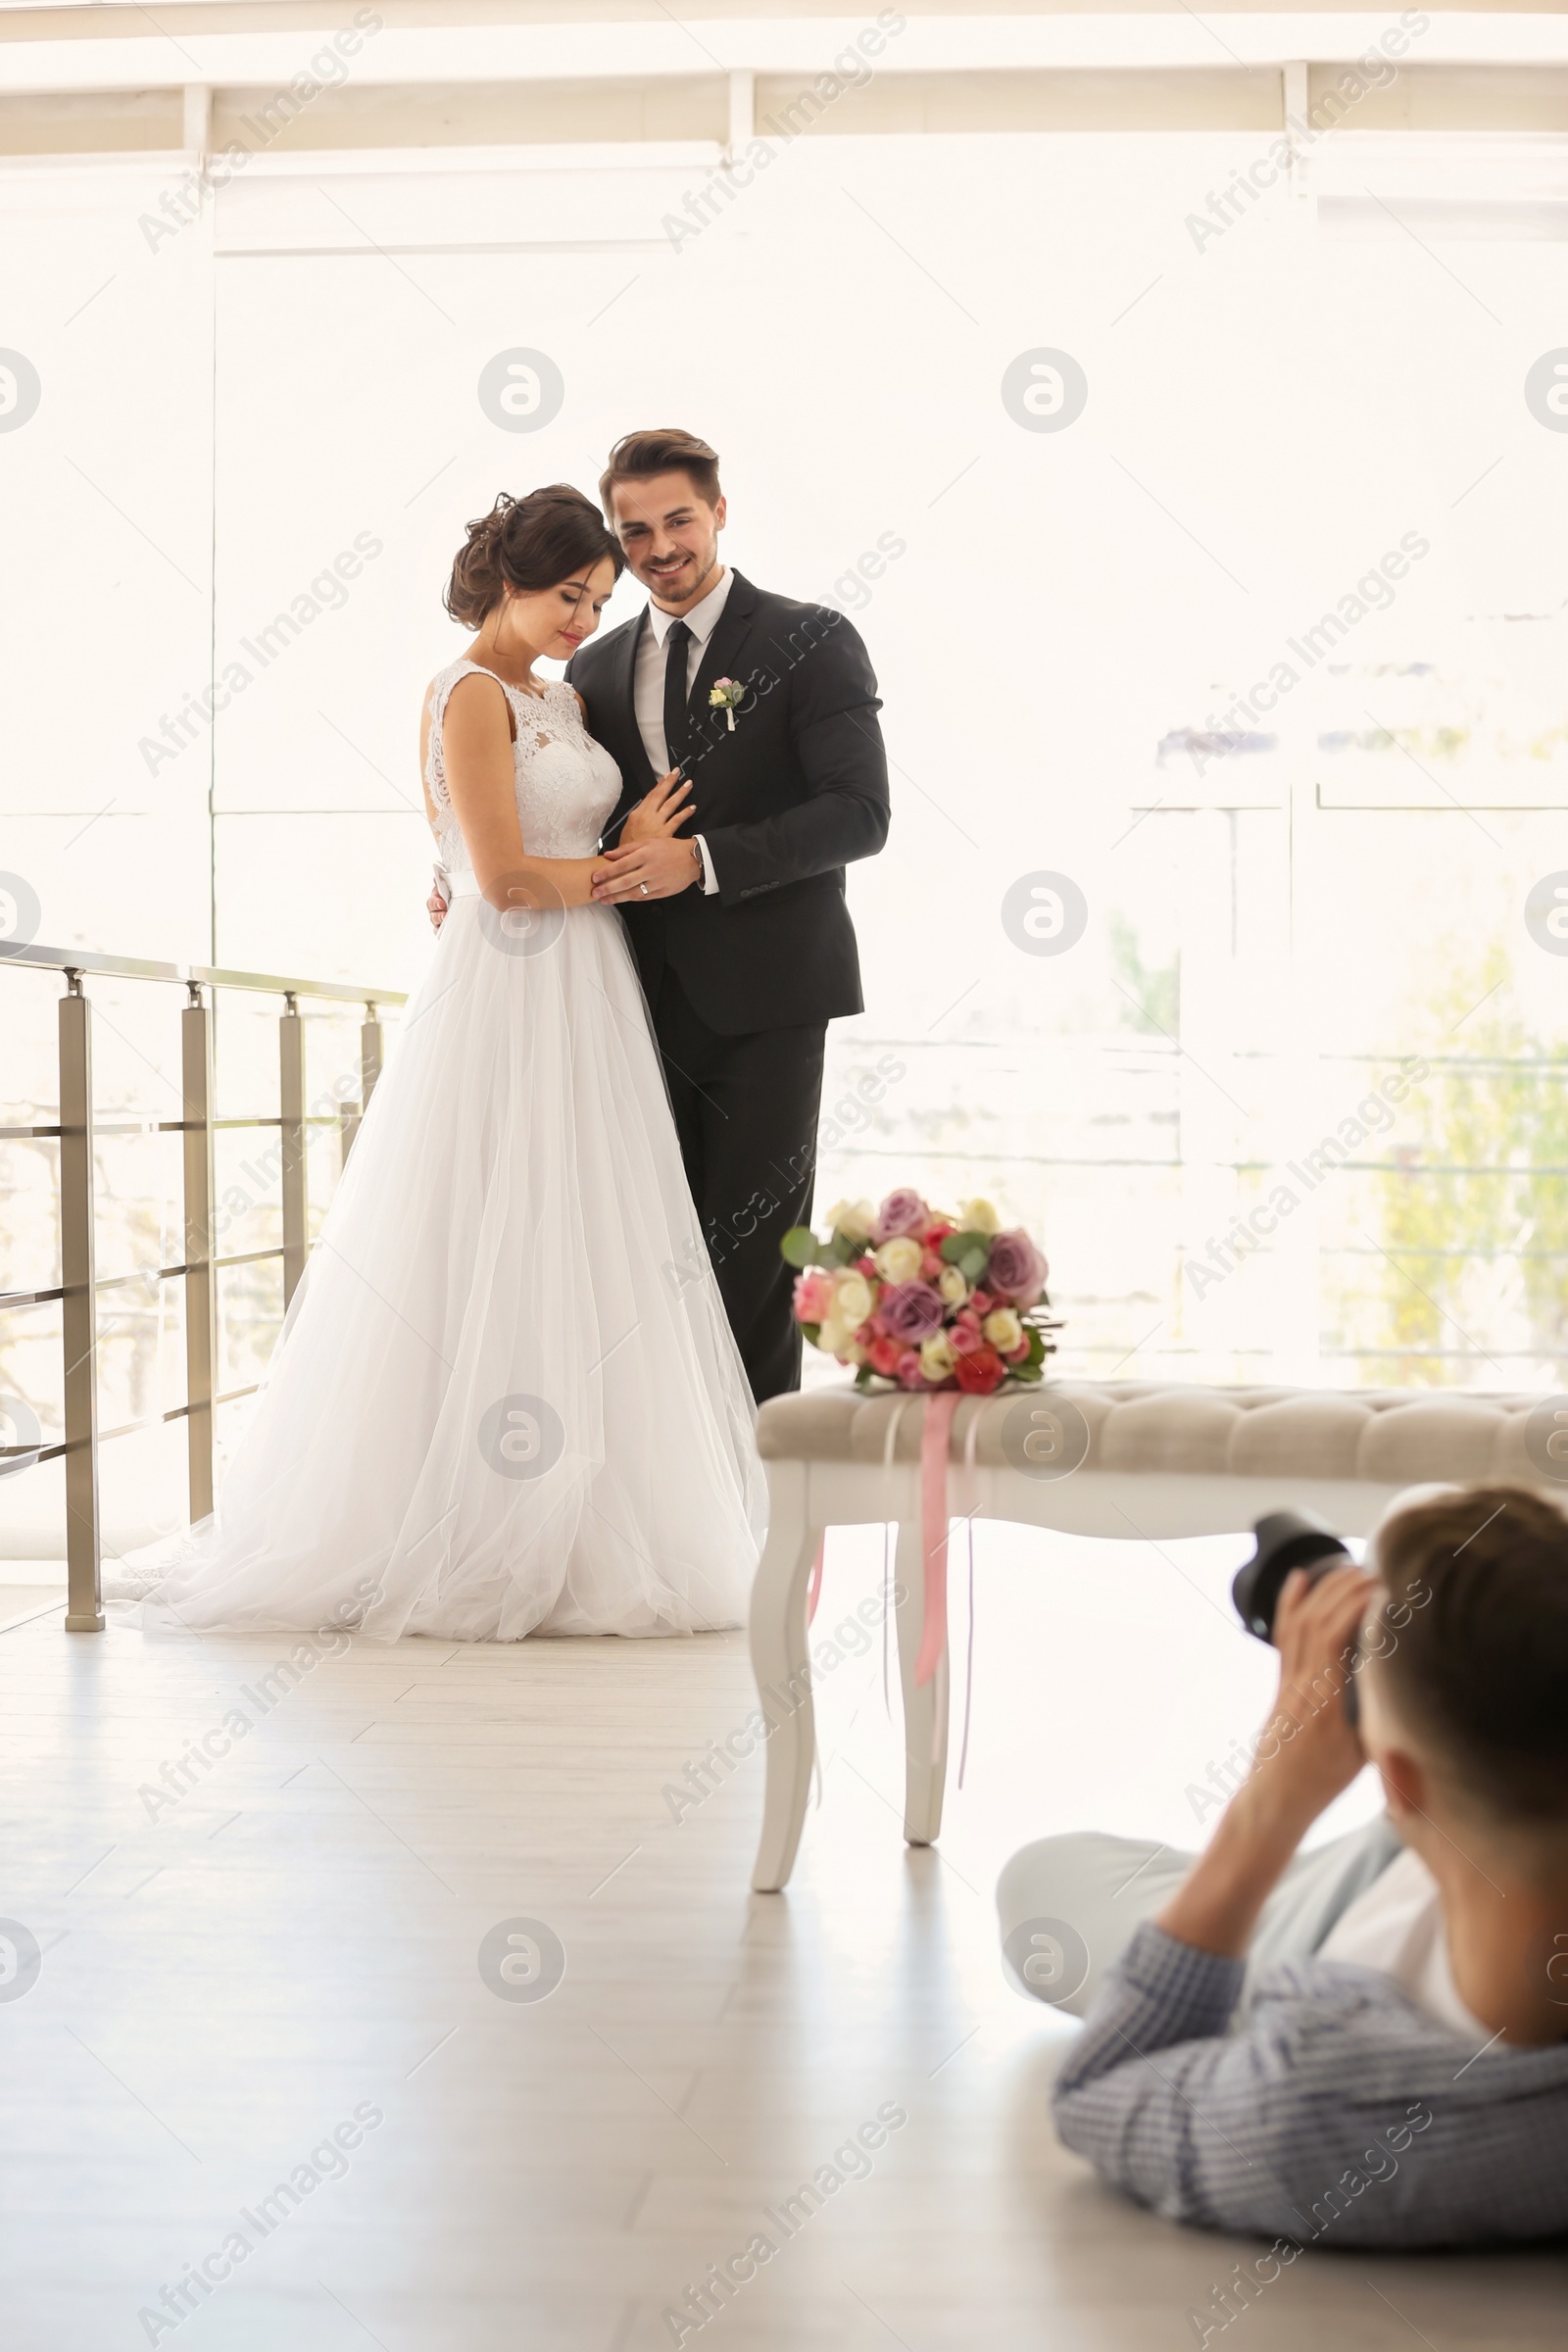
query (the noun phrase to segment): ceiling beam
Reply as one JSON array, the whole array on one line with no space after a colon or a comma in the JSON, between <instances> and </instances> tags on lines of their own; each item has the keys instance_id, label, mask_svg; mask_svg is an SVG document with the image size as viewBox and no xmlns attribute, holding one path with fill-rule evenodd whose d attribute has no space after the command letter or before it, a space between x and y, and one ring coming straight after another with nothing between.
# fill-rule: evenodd
<instances>
[{"instance_id":1,"label":"ceiling beam","mask_svg":"<svg viewBox=\"0 0 1568 2352\"><path fill-rule=\"evenodd\" d=\"M833 68L877 23L868 9L860 17L781 20L703 20L700 31L666 21L409 27L383 24L345 64L357 86L521 81L795 74L807 82ZM1353 59L1399 25L1399 14L1394 12L1247 12L1211 18L1170 13L911 17L886 35L870 71L942 74L994 71L1264 68ZM177 43L155 36L0 41L0 92L14 95L108 92L166 87L281 88L305 74L332 36L301 27L292 30L184 33ZM1435 65L1568 65L1568 15L1433 10L1411 48L1412 60Z\"/></svg>"}]
</instances>

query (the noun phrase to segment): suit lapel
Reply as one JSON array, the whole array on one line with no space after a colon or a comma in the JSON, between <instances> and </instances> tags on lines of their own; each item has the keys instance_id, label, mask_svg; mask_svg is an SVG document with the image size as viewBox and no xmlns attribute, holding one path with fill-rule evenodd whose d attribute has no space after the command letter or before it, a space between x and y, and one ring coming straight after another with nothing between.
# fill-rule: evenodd
<instances>
[{"instance_id":1,"label":"suit lapel","mask_svg":"<svg viewBox=\"0 0 1568 2352\"><path fill-rule=\"evenodd\" d=\"M721 727L726 723L721 712L710 713L708 699L711 687L721 677L730 674L728 664L735 660L749 634L758 599L756 590L736 571L724 607L704 651L688 701L688 710L696 719L698 728L706 733L710 718L716 716Z\"/></svg>"},{"instance_id":2,"label":"suit lapel","mask_svg":"<svg viewBox=\"0 0 1568 2352\"><path fill-rule=\"evenodd\" d=\"M646 611L603 646L601 682L591 698L591 724L621 769L622 794L616 814L621 815L657 782L643 744L635 708L636 662L643 635L650 625ZM737 571L723 610L704 651L688 700L693 750L700 753L715 748L728 725L724 713L709 708L708 695L717 679L730 673L751 634L759 592ZM701 790L702 762L697 759L693 779Z\"/></svg>"},{"instance_id":3,"label":"suit lapel","mask_svg":"<svg viewBox=\"0 0 1568 2352\"><path fill-rule=\"evenodd\" d=\"M729 730L728 715L709 705L710 690L721 678L737 673L744 665L740 659L751 635L758 599L757 591L737 572L721 614L706 646L688 701L690 759L697 802L703 800L704 759L722 745Z\"/></svg>"},{"instance_id":4,"label":"suit lapel","mask_svg":"<svg viewBox=\"0 0 1568 2352\"><path fill-rule=\"evenodd\" d=\"M606 698L610 720L614 730L614 740L608 745L622 770L623 798L641 799L656 780L642 741L635 710L635 675L637 653L648 622L646 612L619 633L613 647L606 647Z\"/></svg>"}]
</instances>

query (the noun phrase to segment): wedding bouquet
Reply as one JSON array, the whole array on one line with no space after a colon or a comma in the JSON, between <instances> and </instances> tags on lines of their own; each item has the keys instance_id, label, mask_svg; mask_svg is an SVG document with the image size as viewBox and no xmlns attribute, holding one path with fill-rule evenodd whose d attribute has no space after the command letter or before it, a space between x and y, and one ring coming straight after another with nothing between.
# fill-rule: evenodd
<instances>
[{"instance_id":1,"label":"wedding bouquet","mask_svg":"<svg viewBox=\"0 0 1568 2352\"><path fill-rule=\"evenodd\" d=\"M1039 1383L1057 1324L1047 1314L1047 1261L1022 1229L1001 1230L998 1211L984 1199L964 1202L955 1216L932 1209L913 1188L900 1188L873 1209L869 1201L840 1202L829 1212L829 1239L820 1243L808 1227L793 1227L781 1238L781 1253L799 1271L794 1293L794 1313L811 1344L856 1370L856 1386L868 1389L877 1378L921 1393L954 1389L986 1396L1006 1382Z\"/></svg>"}]
</instances>

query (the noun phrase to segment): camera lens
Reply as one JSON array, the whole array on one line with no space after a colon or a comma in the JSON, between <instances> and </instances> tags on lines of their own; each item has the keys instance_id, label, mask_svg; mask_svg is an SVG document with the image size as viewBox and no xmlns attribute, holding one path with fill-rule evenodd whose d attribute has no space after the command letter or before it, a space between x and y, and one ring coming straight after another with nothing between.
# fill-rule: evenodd
<instances>
[{"instance_id":1,"label":"camera lens","mask_svg":"<svg viewBox=\"0 0 1568 2352\"><path fill-rule=\"evenodd\" d=\"M1349 1558L1348 1546L1331 1529L1308 1514L1283 1511L1266 1515L1254 1526L1255 1547L1252 1557L1237 1572L1232 1585L1232 1600L1247 1631L1265 1642L1271 1640L1274 1617L1284 1581L1295 1569L1316 1567L1318 1575Z\"/></svg>"},{"instance_id":2,"label":"camera lens","mask_svg":"<svg viewBox=\"0 0 1568 2352\"><path fill-rule=\"evenodd\" d=\"M1245 1627L1259 1640L1270 1642L1280 1594L1286 1578L1297 1569L1310 1570L1313 1580L1350 1559L1348 1545L1329 1528L1309 1514L1283 1511L1265 1515L1254 1526L1255 1548L1252 1557L1237 1572L1232 1585L1232 1600ZM1342 1693L1347 1719L1355 1727L1359 1720L1358 1690L1353 1670Z\"/></svg>"}]
</instances>

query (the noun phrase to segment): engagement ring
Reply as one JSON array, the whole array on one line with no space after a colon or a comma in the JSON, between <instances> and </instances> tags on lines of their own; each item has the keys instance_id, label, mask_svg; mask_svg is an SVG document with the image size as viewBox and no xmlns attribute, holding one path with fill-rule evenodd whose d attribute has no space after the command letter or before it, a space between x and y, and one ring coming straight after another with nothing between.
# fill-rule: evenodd
<instances>
[{"instance_id":1,"label":"engagement ring","mask_svg":"<svg viewBox=\"0 0 1568 2352\"><path fill-rule=\"evenodd\" d=\"M642 881L639 885L640 894L645 896L649 895L649 890L646 881Z\"/></svg>"}]
</instances>

